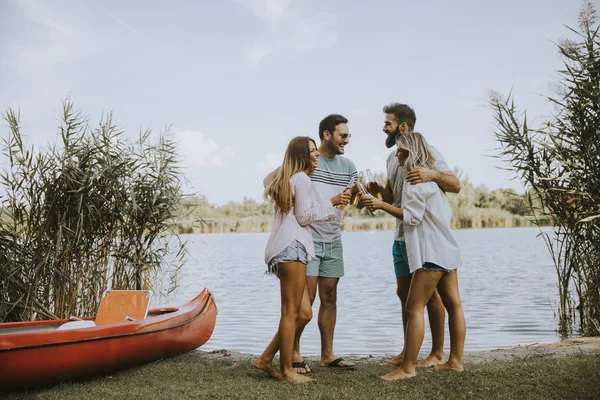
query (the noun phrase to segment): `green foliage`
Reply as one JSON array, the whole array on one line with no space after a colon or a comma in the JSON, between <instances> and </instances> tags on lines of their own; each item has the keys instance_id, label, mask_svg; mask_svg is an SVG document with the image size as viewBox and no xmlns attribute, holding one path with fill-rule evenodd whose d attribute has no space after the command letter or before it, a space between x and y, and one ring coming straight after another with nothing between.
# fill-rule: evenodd
<instances>
[{"instance_id":1,"label":"green foliage","mask_svg":"<svg viewBox=\"0 0 600 400\"><path fill-rule=\"evenodd\" d=\"M9 109L4 117L9 127L8 137L4 139L8 167L0 174L4 195L1 199L0 222L0 321L18 321L39 318L59 318L94 314L105 289L155 289L161 291L165 273L170 275L172 287L186 254L185 245L170 235L170 227L181 203L180 174L178 169L174 141L162 134L155 145L150 142L150 131L143 132L135 143L129 143L108 114L95 129L90 128L81 114L74 111L72 102L66 100L63 105L60 146L54 145L45 151L37 152L23 144L18 112Z\"/></svg>"},{"instance_id":2,"label":"green foliage","mask_svg":"<svg viewBox=\"0 0 600 400\"><path fill-rule=\"evenodd\" d=\"M458 170L454 172L460 177L462 188L461 193L448 195L454 218L452 224L454 228L513 227L532 225L530 211L523 196L510 189L497 189L491 192L483 185L474 187L467 176L462 177L462 172ZM261 203L247 198L241 203L231 202L222 206L211 204L205 196L187 198L182 204L181 216L176 222L179 233L216 233L239 232L271 232L273 219L273 206L268 202ZM347 231L376 230L388 230L395 229L395 219L380 210L373 214L348 205L343 214L342 228ZM384 173L375 173L376 180L384 185L387 179Z\"/></svg>"},{"instance_id":3,"label":"green foliage","mask_svg":"<svg viewBox=\"0 0 600 400\"><path fill-rule=\"evenodd\" d=\"M501 146L500 154L529 190L529 208L537 214L545 215L555 228L552 236L545 235L546 242L553 257L559 280L560 306L560 331L565 334L572 330L574 319L579 321L581 332L585 335L597 335L600 331L600 177L600 146L599 142L600 122L600 46L599 29L593 4L587 1L580 15L580 25L578 30L568 29L577 36L577 40L564 40L557 46L564 60L564 69L559 71L558 94L547 99L556 107L556 113L545 125L537 129L528 127L526 113L520 114L515 106L512 94L505 98L497 94L492 94L491 105L495 112L497 125L496 137Z\"/></svg>"}]
</instances>

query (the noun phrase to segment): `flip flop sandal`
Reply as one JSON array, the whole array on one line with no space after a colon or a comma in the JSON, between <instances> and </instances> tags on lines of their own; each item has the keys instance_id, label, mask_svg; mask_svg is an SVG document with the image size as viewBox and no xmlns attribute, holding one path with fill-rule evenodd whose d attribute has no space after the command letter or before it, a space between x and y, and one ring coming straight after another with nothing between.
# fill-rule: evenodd
<instances>
[{"instance_id":1,"label":"flip flop sandal","mask_svg":"<svg viewBox=\"0 0 600 400\"><path fill-rule=\"evenodd\" d=\"M296 371L298 374L305 375L312 373L312 370L308 366L305 361L301 361L303 362L292 362L292 367L295 369L302 368L307 372L302 372Z\"/></svg>"},{"instance_id":2,"label":"flip flop sandal","mask_svg":"<svg viewBox=\"0 0 600 400\"><path fill-rule=\"evenodd\" d=\"M326 367L326 368L341 369L352 369L356 368L356 365L348 366L340 366L339 364L343 361L345 361L344 358L338 358L329 363Z\"/></svg>"}]
</instances>

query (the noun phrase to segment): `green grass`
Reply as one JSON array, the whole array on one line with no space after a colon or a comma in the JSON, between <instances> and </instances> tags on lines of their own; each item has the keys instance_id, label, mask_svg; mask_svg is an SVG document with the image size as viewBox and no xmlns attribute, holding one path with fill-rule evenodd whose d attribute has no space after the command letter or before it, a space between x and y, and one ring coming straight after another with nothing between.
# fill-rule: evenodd
<instances>
[{"instance_id":1,"label":"green grass","mask_svg":"<svg viewBox=\"0 0 600 400\"><path fill-rule=\"evenodd\" d=\"M406 381L385 382L377 378L393 369L375 363L362 362L356 370L338 371L315 367L317 363L311 359L314 382L303 385L288 385L282 384L252 367L250 358L229 357L200 352L194 352L82 382L65 384L26 392L7 394L8 399L241 399L307 398L314 399L432 399L595 399L600 398L600 354L590 355L570 355L557 358L539 357L467 365L464 373L434 372L420 371L417 377Z\"/></svg>"}]
</instances>

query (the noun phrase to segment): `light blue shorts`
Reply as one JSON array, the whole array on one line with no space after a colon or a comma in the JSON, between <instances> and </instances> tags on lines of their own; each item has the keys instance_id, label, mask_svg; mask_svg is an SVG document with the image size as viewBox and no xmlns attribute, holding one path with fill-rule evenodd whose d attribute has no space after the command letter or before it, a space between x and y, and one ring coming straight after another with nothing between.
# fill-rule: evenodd
<instances>
[{"instance_id":1,"label":"light blue shorts","mask_svg":"<svg viewBox=\"0 0 600 400\"><path fill-rule=\"evenodd\" d=\"M329 243L319 242L314 242L315 255L316 261L310 261L307 265L307 276L314 276L330 278L340 278L344 276L344 270L343 253L342 240Z\"/></svg>"}]
</instances>

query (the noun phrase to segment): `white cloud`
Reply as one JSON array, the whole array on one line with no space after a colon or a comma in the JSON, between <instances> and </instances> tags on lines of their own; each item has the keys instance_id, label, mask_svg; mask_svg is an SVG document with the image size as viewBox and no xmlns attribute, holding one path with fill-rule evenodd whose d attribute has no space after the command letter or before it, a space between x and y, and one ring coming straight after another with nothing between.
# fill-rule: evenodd
<instances>
[{"instance_id":1,"label":"white cloud","mask_svg":"<svg viewBox=\"0 0 600 400\"><path fill-rule=\"evenodd\" d=\"M270 46L253 46L247 53L247 58L249 62L252 66L256 66L260 64L263 59L267 57L271 54L272 50Z\"/></svg>"},{"instance_id":2,"label":"white cloud","mask_svg":"<svg viewBox=\"0 0 600 400\"><path fill-rule=\"evenodd\" d=\"M272 171L277 167L281 166L283 159L283 154L279 154L279 155L271 153L266 153L263 159L258 162L257 165L259 172L267 173Z\"/></svg>"},{"instance_id":3,"label":"white cloud","mask_svg":"<svg viewBox=\"0 0 600 400\"><path fill-rule=\"evenodd\" d=\"M321 12L313 16L303 19L302 23L295 25L295 41L297 49L306 50L313 50L319 48L327 48L335 46L338 41L338 33L335 29L338 20L338 16L325 12Z\"/></svg>"},{"instance_id":4,"label":"white cloud","mask_svg":"<svg viewBox=\"0 0 600 400\"><path fill-rule=\"evenodd\" d=\"M234 155L234 151L232 147L228 145L225 145L223 149L223 155L227 157L231 157Z\"/></svg>"},{"instance_id":5,"label":"white cloud","mask_svg":"<svg viewBox=\"0 0 600 400\"><path fill-rule=\"evenodd\" d=\"M178 132L176 136L179 143L179 151L183 158L183 164L190 167L197 168L221 168L225 166L224 160L231 158L234 154L233 148L228 145L221 147L212 139L205 136L202 132L198 131L187 130Z\"/></svg>"},{"instance_id":6,"label":"white cloud","mask_svg":"<svg viewBox=\"0 0 600 400\"><path fill-rule=\"evenodd\" d=\"M235 0L240 4L249 9L254 15L257 18L262 22L270 26L276 26L280 24L288 11L291 4L291 0Z\"/></svg>"},{"instance_id":7,"label":"white cloud","mask_svg":"<svg viewBox=\"0 0 600 400\"><path fill-rule=\"evenodd\" d=\"M13 2L15 9L13 18L18 22L18 29L11 32L13 39L9 38L14 52L10 62L21 75L26 72L31 76L43 76L54 75L57 69L80 59L84 59L110 49L123 48L131 38L141 37L140 33L127 23L98 2L93 3L71 2L48 2L40 0L20 0ZM111 18L98 16L102 11Z\"/></svg>"},{"instance_id":8,"label":"white cloud","mask_svg":"<svg viewBox=\"0 0 600 400\"><path fill-rule=\"evenodd\" d=\"M274 52L292 49L306 51L333 47L337 44L339 35L336 28L339 17L329 12L314 10L318 7L323 7L317 1L292 2L291 0L234 0L239 4L250 10L255 17L267 27L266 35L268 43L260 46L252 46L246 53L246 58L250 65L257 66L267 57ZM264 36L261 40L265 41Z\"/></svg>"}]
</instances>

